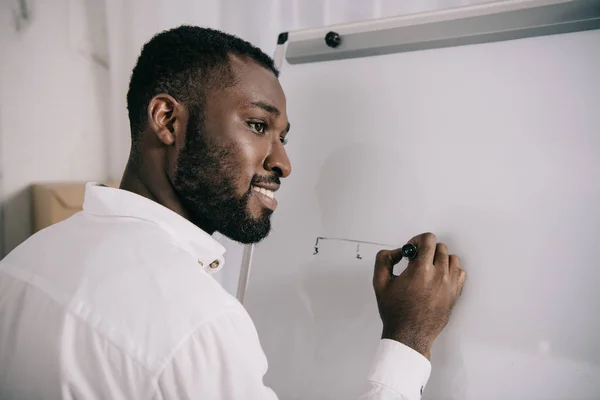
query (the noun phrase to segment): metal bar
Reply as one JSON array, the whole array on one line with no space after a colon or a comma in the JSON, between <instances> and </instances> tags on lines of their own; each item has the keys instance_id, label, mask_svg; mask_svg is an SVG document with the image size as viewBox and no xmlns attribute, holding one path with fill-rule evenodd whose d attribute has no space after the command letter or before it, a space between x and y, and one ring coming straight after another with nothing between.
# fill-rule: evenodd
<instances>
[{"instance_id":1,"label":"metal bar","mask_svg":"<svg viewBox=\"0 0 600 400\"><path fill-rule=\"evenodd\" d=\"M248 281L251 267L252 258L254 250L254 245L246 245L244 249L240 272L238 283L237 293L236 298L243 304L248 285Z\"/></svg>"},{"instance_id":2,"label":"metal bar","mask_svg":"<svg viewBox=\"0 0 600 400\"><path fill-rule=\"evenodd\" d=\"M0 108L0 260L6 256L5 252L6 240L6 232L4 211L5 209L6 196L4 188L4 171L3 148L3 140L2 117L2 111ZM0 90L1 93L1 87Z\"/></svg>"},{"instance_id":3,"label":"metal bar","mask_svg":"<svg viewBox=\"0 0 600 400\"><path fill-rule=\"evenodd\" d=\"M315 30L291 32L285 58L290 64L294 64L364 57L403 52L501 41L595 29L600 29L600 0L529 0L527 1L504 1L477 6L457 8L444 11L370 21L363 23L343 25ZM328 47L324 38L329 31L334 31L341 36L341 44L336 47Z\"/></svg>"}]
</instances>

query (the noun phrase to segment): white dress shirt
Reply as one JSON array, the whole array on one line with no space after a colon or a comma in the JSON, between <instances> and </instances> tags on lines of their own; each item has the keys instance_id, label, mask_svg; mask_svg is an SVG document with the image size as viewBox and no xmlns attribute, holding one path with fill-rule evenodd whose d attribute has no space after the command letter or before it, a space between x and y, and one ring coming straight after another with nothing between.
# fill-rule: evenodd
<instances>
[{"instance_id":1,"label":"white dress shirt","mask_svg":"<svg viewBox=\"0 0 600 400\"><path fill-rule=\"evenodd\" d=\"M223 289L211 275L224 266L224 248L211 236L167 208L136 194L91 183L86 188L83 211L34 235L0 262L0 400L72 399L99 400L165 399L274 400L277 395L262 383L268 365L254 325L243 306ZM359 398L381 400L418 399L430 375L430 362L417 352L393 340L382 340L374 357L372 372L365 379L366 390Z\"/></svg>"}]
</instances>

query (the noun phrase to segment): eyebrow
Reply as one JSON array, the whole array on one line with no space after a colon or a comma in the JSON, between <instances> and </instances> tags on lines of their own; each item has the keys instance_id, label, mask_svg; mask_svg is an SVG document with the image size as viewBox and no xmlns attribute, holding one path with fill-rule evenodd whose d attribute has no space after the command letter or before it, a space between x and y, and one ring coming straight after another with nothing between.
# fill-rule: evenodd
<instances>
[{"instance_id":1,"label":"eyebrow","mask_svg":"<svg viewBox=\"0 0 600 400\"><path fill-rule=\"evenodd\" d=\"M278 116L280 115L280 110L274 106L271 105L262 101L259 101L251 103L251 106L254 107L260 108L273 115ZM290 127L291 127L290 123L288 122L286 129L286 133L290 131Z\"/></svg>"},{"instance_id":2,"label":"eyebrow","mask_svg":"<svg viewBox=\"0 0 600 400\"><path fill-rule=\"evenodd\" d=\"M250 104L254 107L260 108L272 114L277 116L280 115L280 110L273 106L262 101L257 101L259 102L254 102Z\"/></svg>"}]
</instances>

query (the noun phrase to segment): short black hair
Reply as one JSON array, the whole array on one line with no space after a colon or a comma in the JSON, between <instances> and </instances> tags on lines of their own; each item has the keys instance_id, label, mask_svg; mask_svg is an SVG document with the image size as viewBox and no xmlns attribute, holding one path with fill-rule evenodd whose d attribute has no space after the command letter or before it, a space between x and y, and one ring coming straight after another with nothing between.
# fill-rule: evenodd
<instances>
[{"instance_id":1,"label":"short black hair","mask_svg":"<svg viewBox=\"0 0 600 400\"><path fill-rule=\"evenodd\" d=\"M256 46L233 35L214 29L185 25L158 33L142 47L141 53L132 72L127 97L127 102L132 140L135 144L140 133L145 127L148 103L158 93L166 93L183 103L198 103L206 90L215 85L225 85L233 83L229 55L235 55L249 58L280 76L273 60Z\"/></svg>"}]
</instances>

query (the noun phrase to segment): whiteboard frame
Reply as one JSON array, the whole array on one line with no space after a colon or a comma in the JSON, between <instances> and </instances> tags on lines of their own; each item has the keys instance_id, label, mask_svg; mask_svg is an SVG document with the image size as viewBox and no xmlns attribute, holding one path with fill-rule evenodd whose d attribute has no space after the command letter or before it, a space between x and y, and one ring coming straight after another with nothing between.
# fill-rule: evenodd
<instances>
[{"instance_id":1,"label":"whiteboard frame","mask_svg":"<svg viewBox=\"0 0 600 400\"><path fill-rule=\"evenodd\" d=\"M4 184L5 176L4 178L3 141L2 111L0 108L0 261L7 255L5 250L6 246L6 236L7 230L5 226L5 202L7 201L4 188ZM0 86L0 93L2 89Z\"/></svg>"},{"instance_id":2,"label":"whiteboard frame","mask_svg":"<svg viewBox=\"0 0 600 400\"><path fill-rule=\"evenodd\" d=\"M510 40L532 37L589 30L600 29L600 0L506 0L482 5L456 8L432 12L353 23L328 26L321 28L284 32L279 35L274 57L276 68L281 69L284 59L290 64L296 64L353 58L404 52ZM237 292L238 299L243 305L248 285L254 249L254 245L245 245ZM326 34L332 31L338 33L342 40L338 47L329 47L324 40Z\"/></svg>"},{"instance_id":3,"label":"whiteboard frame","mask_svg":"<svg viewBox=\"0 0 600 400\"><path fill-rule=\"evenodd\" d=\"M244 304L245 295L247 290L248 282L251 266L254 249L254 245L246 245L244 247L238 283L237 291L236 296L240 303Z\"/></svg>"},{"instance_id":4,"label":"whiteboard frame","mask_svg":"<svg viewBox=\"0 0 600 400\"><path fill-rule=\"evenodd\" d=\"M600 28L600 0L513 0L482 4L478 6L455 8L434 12L341 25L289 33L285 57L288 63L295 64L371 56L403 52L492 42L595 29ZM327 32L334 32L340 35L341 43L336 47L329 47L324 39Z\"/></svg>"}]
</instances>

